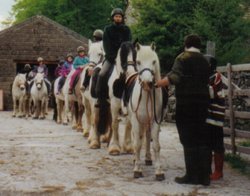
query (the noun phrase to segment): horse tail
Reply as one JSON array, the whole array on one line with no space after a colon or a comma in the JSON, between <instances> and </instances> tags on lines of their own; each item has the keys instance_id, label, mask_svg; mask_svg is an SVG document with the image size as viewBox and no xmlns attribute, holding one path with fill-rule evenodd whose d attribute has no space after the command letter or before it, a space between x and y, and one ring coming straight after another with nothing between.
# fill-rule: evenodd
<instances>
[{"instance_id":1,"label":"horse tail","mask_svg":"<svg viewBox=\"0 0 250 196\"><path fill-rule=\"evenodd\" d=\"M111 122L111 116L110 105L107 100L104 100L100 102L98 107L97 110L96 122L97 130L100 135L103 134L105 134L108 130L110 126Z\"/></svg>"}]
</instances>

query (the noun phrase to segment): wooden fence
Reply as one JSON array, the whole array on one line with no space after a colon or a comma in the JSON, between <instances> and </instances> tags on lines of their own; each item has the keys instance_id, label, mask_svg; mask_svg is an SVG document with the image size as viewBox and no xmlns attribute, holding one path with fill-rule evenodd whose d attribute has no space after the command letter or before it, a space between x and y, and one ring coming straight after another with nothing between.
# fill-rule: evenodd
<instances>
[{"instance_id":1,"label":"wooden fence","mask_svg":"<svg viewBox=\"0 0 250 196\"><path fill-rule=\"evenodd\" d=\"M250 112L248 111L235 111L233 105L233 98L239 97L242 96L246 96L250 97L250 89L241 89L234 85L232 81L232 73L235 72L239 72L250 71L250 64L243 64L235 65L227 64L227 66L223 67L218 67L218 69L216 69L222 73L226 71L228 80L227 81L228 85L228 89L226 93L228 99L228 103L229 107L226 111L226 116L229 120L229 127L224 127L224 132L225 134L229 134L231 138L231 144L225 143L225 148L231 150L234 155L236 152L247 153L245 154L250 154L250 147L246 147L240 146L236 144L236 137L241 138L250 138L250 130L239 130L235 128L235 125L236 119L241 119L250 120Z\"/></svg>"}]
</instances>

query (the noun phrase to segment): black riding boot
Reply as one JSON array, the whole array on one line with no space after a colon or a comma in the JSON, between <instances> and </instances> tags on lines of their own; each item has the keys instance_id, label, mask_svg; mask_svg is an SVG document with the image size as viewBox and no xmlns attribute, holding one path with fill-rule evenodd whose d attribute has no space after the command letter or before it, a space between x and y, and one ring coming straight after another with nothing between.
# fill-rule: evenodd
<instances>
[{"instance_id":1,"label":"black riding boot","mask_svg":"<svg viewBox=\"0 0 250 196\"><path fill-rule=\"evenodd\" d=\"M197 152L196 148L185 148L184 146L184 157L186 169L186 174L182 177L176 177L174 181L180 184L198 184L198 176L196 170L197 172Z\"/></svg>"}]
</instances>

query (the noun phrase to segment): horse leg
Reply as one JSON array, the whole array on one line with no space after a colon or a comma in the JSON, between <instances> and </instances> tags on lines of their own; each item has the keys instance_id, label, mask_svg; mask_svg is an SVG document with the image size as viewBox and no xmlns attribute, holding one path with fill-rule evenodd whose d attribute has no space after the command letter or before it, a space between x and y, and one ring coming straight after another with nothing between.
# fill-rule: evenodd
<instances>
[{"instance_id":1,"label":"horse leg","mask_svg":"<svg viewBox=\"0 0 250 196\"><path fill-rule=\"evenodd\" d=\"M45 119L45 115L47 102L47 98L43 98L41 101L40 115L40 119L43 119L41 120Z\"/></svg>"},{"instance_id":2,"label":"horse leg","mask_svg":"<svg viewBox=\"0 0 250 196\"><path fill-rule=\"evenodd\" d=\"M13 98L13 112L12 117L16 117L16 116L17 110L16 112L17 108L17 102L16 98Z\"/></svg>"},{"instance_id":3,"label":"horse leg","mask_svg":"<svg viewBox=\"0 0 250 196\"><path fill-rule=\"evenodd\" d=\"M18 106L19 110L18 108L19 113L18 111L18 116L20 119L23 115L23 97L20 97L19 100L19 104Z\"/></svg>"},{"instance_id":4,"label":"horse leg","mask_svg":"<svg viewBox=\"0 0 250 196\"><path fill-rule=\"evenodd\" d=\"M146 150L145 159L146 157L145 162L145 164L149 166L153 165L152 164L152 161L150 149L151 136L151 132L150 127L147 126L146 129Z\"/></svg>"},{"instance_id":5,"label":"horse leg","mask_svg":"<svg viewBox=\"0 0 250 196\"><path fill-rule=\"evenodd\" d=\"M36 100L33 100L34 104L34 114L33 119L38 119L39 110L39 106L38 102L40 101Z\"/></svg>"},{"instance_id":6,"label":"horse leg","mask_svg":"<svg viewBox=\"0 0 250 196\"><path fill-rule=\"evenodd\" d=\"M78 102L78 112L77 116L78 114L77 119L77 132L83 132L82 118L83 116L84 108L82 104Z\"/></svg>"},{"instance_id":7,"label":"horse leg","mask_svg":"<svg viewBox=\"0 0 250 196\"><path fill-rule=\"evenodd\" d=\"M134 118L132 124L133 139L134 149L135 156L134 165L134 170L133 168L134 174L134 178L138 178L143 177L142 172L140 156L141 146L142 148L142 143L143 133L139 124L136 118Z\"/></svg>"},{"instance_id":8,"label":"horse leg","mask_svg":"<svg viewBox=\"0 0 250 196\"><path fill-rule=\"evenodd\" d=\"M92 116L91 111L91 105L89 101L84 98L83 97L84 101L85 111L85 115L86 119L85 126L83 133L84 138L85 137L88 137L89 136L89 132L91 128L91 117L92 119L91 114Z\"/></svg>"},{"instance_id":9,"label":"horse leg","mask_svg":"<svg viewBox=\"0 0 250 196\"><path fill-rule=\"evenodd\" d=\"M59 110L56 111L58 111L57 114L57 123L61 124L63 120L63 113L64 101L60 100L58 100L59 102L58 101L59 106Z\"/></svg>"},{"instance_id":10,"label":"horse leg","mask_svg":"<svg viewBox=\"0 0 250 196\"><path fill-rule=\"evenodd\" d=\"M152 134L153 144L153 148L155 156L155 163L156 171L155 169L156 180L161 181L165 179L165 176L162 170L162 166L160 160L160 147L159 138L160 126L155 123L154 123L152 127Z\"/></svg>"},{"instance_id":11,"label":"horse leg","mask_svg":"<svg viewBox=\"0 0 250 196\"><path fill-rule=\"evenodd\" d=\"M108 129L105 134L101 135L101 142L106 143L108 143L109 144L111 136L112 136L112 130L111 125L112 121L111 114L111 107L109 107L108 110L107 115L109 116L108 119L108 125L109 125Z\"/></svg>"},{"instance_id":12,"label":"horse leg","mask_svg":"<svg viewBox=\"0 0 250 196\"><path fill-rule=\"evenodd\" d=\"M91 129L91 132L89 136L90 148L92 149L96 149L100 148L100 135L98 131L97 130L97 122L99 121L98 116L99 118L99 108L95 108L94 112L94 116L93 120L94 118L93 122L94 121L93 125L94 125L93 127L95 128Z\"/></svg>"},{"instance_id":13,"label":"horse leg","mask_svg":"<svg viewBox=\"0 0 250 196\"><path fill-rule=\"evenodd\" d=\"M73 113L72 118L73 116L72 123L72 128L73 130L77 129L78 124L77 126L78 120L78 104L74 101L72 101L72 105L71 110L72 108L72 115Z\"/></svg>"},{"instance_id":14,"label":"horse leg","mask_svg":"<svg viewBox=\"0 0 250 196\"><path fill-rule=\"evenodd\" d=\"M131 122L127 119L125 130L124 138L123 147L123 152L124 152L128 154L133 154L134 150L133 152L133 148L131 138Z\"/></svg>"},{"instance_id":15,"label":"horse leg","mask_svg":"<svg viewBox=\"0 0 250 196\"><path fill-rule=\"evenodd\" d=\"M62 106L61 102L58 98L54 98L56 99L55 102L56 108L56 112L53 113L56 113L56 122L59 124L63 123L62 122L62 118L61 114L62 110Z\"/></svg>"},{"instance_id":16,"label":"horse leg","mask_svg":"<svg viewBox=\"0 0 250 196\"><path fill-rule=\"evenodd\" d=\"M92 136L94 133L96 124L95 123L95 115L96 109L94 105L96 103L94 102L92 103L91 104L91 113L90 117L91 123L88 139L88 143L92 142L91 141ZM86 114L87 116L87 113Z\"/></svg>"},{"instance_id":17,"label":"horse leg","mask_svg":"<svg viewBox=\"0 0 250 196\"><path fill-rule=\"evenodd\" d=\"M68 94L65 94L64 103L64 116L63 125L68 125L68 121L69 107L69 99Z\"/></svg>"},{"instance_id":18,"label":"horse leg","mask_svg":"<svg viewBox=\"0 0 250 196\"><path fill-rule=\"evenodd\" d=\"M119 107L115 107L115 104L113 108L111 104L112 112L112 133L111 140L109 145L109 149L108 150L110 155L119 155L121 150L119 143L119 133L118 135L119 122L118 118L119 112Z\"/></svg>"}]
</instances>

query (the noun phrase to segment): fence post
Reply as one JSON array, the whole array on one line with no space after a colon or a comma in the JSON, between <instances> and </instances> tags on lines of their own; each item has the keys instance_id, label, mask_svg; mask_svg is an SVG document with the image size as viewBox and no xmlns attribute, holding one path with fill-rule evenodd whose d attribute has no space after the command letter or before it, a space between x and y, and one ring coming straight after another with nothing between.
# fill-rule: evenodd
<instances>
[{"instance_id":1,"label":"fence post","mask_svg":"<svg viewBox=\"0 0 250 196\"><path fill-rule=\"evenodd\" d=\"M228 63L227 65L227 69L228 85L228 95L229 111L230 128L231 136L232 153L235 154L236 154L235 137L235 120L234 116L233 101L233 94L232 77L232 67L230 63Z\"/></svg>"}]
</instances>

